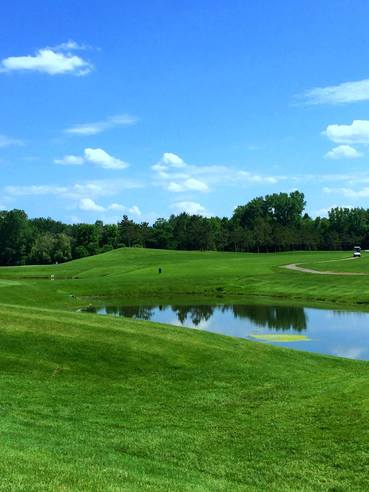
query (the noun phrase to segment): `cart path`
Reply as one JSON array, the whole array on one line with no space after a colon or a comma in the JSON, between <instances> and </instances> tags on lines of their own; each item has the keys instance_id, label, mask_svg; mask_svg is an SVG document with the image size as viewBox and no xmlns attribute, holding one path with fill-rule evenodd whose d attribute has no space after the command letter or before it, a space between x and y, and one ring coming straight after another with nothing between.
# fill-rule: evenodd
<instances>
[{"instance_id":1,"label":"cart path","mask_svg":"<svg viewBox=\"0 0 369 492\"><path fill-rule=\"evenodd\" d=\"M356 276L368 276L369 274L368 273L354 272L341 272L325 271L321 271L302 267L301 264L289 264L287 265L283 265L282 268L285 268L291 270L307 273L322 275L335 275ZM342 260L341 261L351 260L356 258L346 258ZM336 260L328 260L331 261L338 261Z\"/></svg>"}]
</instances>

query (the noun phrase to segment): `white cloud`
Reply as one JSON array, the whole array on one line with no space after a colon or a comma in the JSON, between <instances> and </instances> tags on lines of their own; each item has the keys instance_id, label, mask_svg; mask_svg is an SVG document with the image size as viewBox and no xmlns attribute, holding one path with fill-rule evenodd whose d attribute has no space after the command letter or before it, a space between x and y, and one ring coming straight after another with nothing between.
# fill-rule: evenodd
<instances>
[{"instance_id":1,"label":"white cloud","mask_svg":"<svg viewBox=\"0 0 369 492\"><path fill-rule=\"evenodd\" d=\"M369 120L355 120L349 125L342 125L336 124L328 125L326 129L323 133L323 135L327 136L330 140L336 143L343 144L369 144Z\"/></svg>"},{"instance_id":2,"label":"white cloud","mask_svg":"<svg viewBox=\"0 0 369 492\"><path fill-rule=\"evenodd\" d=\"M164 153L159 162L152 166L155 176L154 184L160 186L169 191L178 193L183 192L209 192L210 188L216 185L224 185L271 184L275 184L288 178L285 176L268 176L257 174L247 171L235 169L227 166L199 166L187 164L183 159L176 154L170 153Z\"/></svg>"},{"instance_id":3,"label":"white cloud","mask_svg":"<svg viewBox=\"0 0 369 492\"><path fill-rule=\"evenodd\" d=\"M184 186L178 183L174 182L170 182L167 187L168 191L175 192L182 192L185 190Z\"/></svg>"},{"instance_id":4,"label":"white cloud","mask_svg":"<svg viewBox=\"0 0 369 492\"><path fill-rule=\"evenodd\" d=\"M152 170L156 173L156 177L157 181L155 183L172 192L199 191L201 192L208 191L208 185L203 181L198 180L191 175L195 172L195 166L189 166L181 157L173 153L167 152L162 155L162 157L158 163L152 166Z\"/></svg>"},{"instance_id":5,"label":"white cloud","mask_svg":"<svg viewBox=\"0 0 369 492\"><path fill-rule=\"evenodd\" d=\"M369 183L369 172L360 172L329 174L303 174L289 177L290 179L297 183L308 183L315 182L319 183L326 182L345 182L345 185L363 185Z\"/></svg>"},{"instance_id":6,"label":"white cloud","mask_svg":"<svg viewBox=\"0 0 369 492\"><path fill-rule=\"evenodd\" d=\"M106 169L110 169L117 170L127 168L129 164L117 158L112 156L102 149L98 148L86 148L84 151L84 156L71 155L67 155L60 159L55 159L54 162L58 164L65 165L81 165L85 163L91 163L99 167Z\"/></svg>"},{"instance_id":7,"label":"white cloud","mask_svg":"<svg viewBox=\"0 0 369 492\"><path fill-rule=\"evenodd\" d=\"M110 210L120 211L122 212L126 210L126 207L123 205L117 203L113 203L107 208Z\"/></svg>"},{"instance_id":8,"label":"white cloud","mask_svg":"<svg viewBox=\"0 0 369 492\"><path fill-rule=\"evenodd\" d=\"M128 212L134 215L140 216L143 214L142 213L138 206L136 205L131 206L133 207L129 207L129 208L121 204L117 203L112 203L106 208L109 210L117 211L122 212Z\"/></svg>"},{"instance_id":9,"label":"white cloud","mask_svg":"<svg viewBox=\"0 0 369 492\"><path fill-rule=\"evenodd\" d=\"M344 187L340 188L336 188L324 187L322 192L329 194L340 194L348 198L355 199L364 198L368 198L369 196L369 187L365 187L359 190L355 190L351 188L346 188Z\"/></svg>"},{"instance_id":10,"label":"white cloud","mask_svg":"<svg viewBox=\"0 0 369 492\"><path fill-rule=\"evenodd\" d=\"M84 158L80 156L71 155L67 155L60 159L56 159L53 161L57 164L66 165L82 165L84 162Z\"/></svg>"},{"instance_id":11,"label":"white cloud","mask_svg":"<svg viewBox=\"0 0 369 492\"><path fill-rule=\"evenodd\" d=\"M248 172L249 171L238 171L240 172L236 173L235 178L237 181L240 180L245 182L254 183L262 183L275 184L282 180L286 179L286 177L282 176L268 176L260 175Z\"/></svg>"},{"instance_id":12,"label":"white cloud","mask_svg":"<svg viewBox=\"0 0 369 492\"><path fill-rule=\"evenodd\" d=\"M13 56L3 59L0 63L0 72L23 71L35 71L49 74L50 75L69 74L82 76L88 74L93 68L91 64L79 56L73 54L71 50L80 49L78 44L71 41L54 48L45 48L37 50L34 55L18 56Z\"/></svg>"},{"instance_id":13,"label":"white cloud","mask_svg":"<svg viewBox=\"0 0 369 492\"><path fill-rule=\"evenodd\" d=\"M49 194L60 195L68 192L68 188L67 187L48 185L32 185L28 186L5 186L5 193L9 195L16 196L48 195Z\"/></svg>"},{"instance_id":14,"label":"white cloud","mask_svg":"<svg viewBox=\"0 0 369 492\"><path fill-rule=\"evenodd\" d=\"M12 186L6 186L4 189L4 194L12 196L26 196L49 195L57 196L69 200L79 200L86 197L94 197L113 196L125 189L133 189L142 187L141 183L136 181L125 179L116 179L112 180L97 180L75 184L68 186L46 185Z\"/></svg>"},{"instance_id":15,"label":"white cloud","mask_svg":"<svg viewBox=\"0 0 369 492\"><path fill-rule=\"evenodd\" d=\"M131 207L127 210L132 214L137 216L141 216L142 215L141 211L137 205L135 205Z\"/></svg>"},{"instance_id":16,"label":"white cloud","mask_svg":"<svg viewBox=\"0 0 369 492\"><path fill-rule=\"evenodd\" d=\"M86 197L79 200L79 208L84 211L101 212L111 211L112 210L122 212L126 211L133 215L140 216L142 215L141 211L137 205L133 205L132 207L127 207L123 205L117 203L113 203L105 207L98 204L90 198Z\"/></svg>"},{"instance_id":17,"label":"white cloud","mask_svg":"<svg viewBox=\"0 0 369 492\"><path fill-rule=\"evenodd\" d=\"M92 149L94 148L86 148L84 152L84 156L85 160L105 169L123 169L129 166L127 163L119 159L112 156L102 149L98 148Z\"/></svg>"},{"instance_id":18,"label":"white cloud","mask_svg":"<svg viewBox=\"0 0 369 492\"><path fill-rule=\"evenodd\" d=\"M354 159L359 158L363 156L363 154L353 147L349 145L340 145L333 148L325 154L325 158L328 159L332 160L343 159Z\"/></svg>"},{"instance_id":19,"label":"white cloud","mask_svg":"<svg viewBox=\"0 0 369 492\"><path fill-rule=\"evenodd\" d=\"M208 215L208 214L205 208L200 204L196 202L190 201L182 201L171 204L171 208L175 209L179 212L185 212L191 215Z\"/></svg>"},{"instance_id":20,"label":"white cloud","mask_svg":"<svg viewBox=\"0 0 369 492\"><path fill-rule=\"evenodd\" d=\"M24 142L21 140L9 137L5 135L1 135L0 133L0 148L10 146L20 146L24 145Z\"/></svg>"},{"instance_id":21,"label":"white cloud","mask_svg":"<svg viewBox=\"0 0 369 492\"><path fill-rule=\"evenodd\" d=\"M180 183L174 182L170 182L167 187L168 191L174 192L197 191L202 192L206 192L209 190L208 185L204 182L194 178L189 178Z\"/></svg>"},{"instance_id":22,"label":"white cloud","mask_svg":"<svg viewBox=\"0 0 369 492\"><path fill-rule=\"evenodd\" d=\"M48 49L50 49L54 51L67 51L86 50L91 49L91 46L84 44L80 44L76 42L73 40L68 40L68 41L52 47L48 47Z\"/></svg>"},{"instance_id":23,"label":"white cloud","mask_svg":"<svg viewBox=\"0 0 369 492\"><path fill-rule=\"evenodd\" d=\"M176 154L168 152L163 154L161 161L159 161L159 164L163 164L164 166L181 168L182 167L186 167L186 164L181 157L180 157Z\"/></svg>"},{"instance_id":24,"label":"white cloud","mask_svg":"<svg viewBox=\"0 0 369 492\"><path fill-rule=\"evenodd\" d=\"M195 191L205 192L209 189L207 184L204 182L194 178L190 178L184 181L184 185L187 189Z\"/></svg>"},{"instance_id":25,"label":"white cloud","mask_svg":"<svg viewBox=\"0 0 369 492\"><path fill-rule=\"evenodd\" d=\"M99 204L100 198L116 195L126 189L141 187L142 185L138 182L116 179L114 180L98 180L82 183L78 183L68 186L42 185L18 186L7 186L1 190L6 199L13 201L15 197L22 196L49 196L66 201L67 208L71 210L78 209L87 212L92 212L99 213L102 218L111 222L116 222L120 217L110 217L109 212L113 211L129 213L138 217L142 215L140 208L136 205L128 207L116 202L105 205ZM78 217L75 222L82 222Z\"/></svg>"},{"instance_id":26,"label":"white cloud","mask_svg":"<svg viewBox=\"0 0 369 492\"><path fill-rule=\"evenodd\" d=\"M94 135L102 132L108 129L118 126L125 126L134 125L138 120L137 118L128 114L119 114L97 122L80 124L65 129L65 132L72 135L80 135L85 136Z\"/></svg>"},{"instance_id":27,"label":"white cloud","mask_svg":"<svg viewBox=\"0 0 369 492\"><path fill-rule=\"evenodd\" d=\"M79 207L81 210L88 211L101 212L105 211L105 208L99 205L93 200L90 198L82 198L79 203Z\"/></svg>"},{"instance_id":28,"label":"white cloud","mask_svg":"<svg viewBox=\"0 0 369 492\"><path fill-rule=\"evenodd\" d=\"M365 79L359 81L349 82L345 82L335 86L331 86L314 88L306 92L303 96L306 103L314 105L319 104L338 104L365 101L369 100L369 79Z\"/></svg>"}]
</instances>

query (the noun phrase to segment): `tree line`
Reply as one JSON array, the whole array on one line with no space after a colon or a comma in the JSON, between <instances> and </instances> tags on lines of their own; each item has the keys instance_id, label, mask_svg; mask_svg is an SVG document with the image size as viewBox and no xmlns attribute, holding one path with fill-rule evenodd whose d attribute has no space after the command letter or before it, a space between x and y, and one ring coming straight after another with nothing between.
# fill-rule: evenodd
<instances>
[{"instance_id":1,"label":"tree line","mask_svg":"<svg viewBox=\"0 0 369 492\"><path fill-rule=\"evenodd\" d=\"M75 224L68 224L48 218L29 218L23 210L0 211L0 265L46 264L63 262L101 253L121 247L133 247L156 248L176 250L207 250L245 252L275 252L295 250L339 250L351 249L355 244L369 249L369 209L359 208L332 208L326 217L311 218L304 210L306 205L304 194L298 191L288 193L277 193L255 198L244 205L238 206L230 218L208 217L183 213L166 218L159 218L151 225L147 222L136 223L125 215L118 224L105 224L99 220L92 224L83 223Z\"/></svg>"}]
</instances>

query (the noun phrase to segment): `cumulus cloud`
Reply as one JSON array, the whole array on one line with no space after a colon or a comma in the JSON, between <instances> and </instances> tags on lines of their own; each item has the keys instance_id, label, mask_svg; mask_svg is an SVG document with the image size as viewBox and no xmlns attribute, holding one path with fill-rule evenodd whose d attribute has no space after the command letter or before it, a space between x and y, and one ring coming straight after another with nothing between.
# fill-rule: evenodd
<instances>
[{"instance_id":1,"label":"cumulus cloud","mask_svg":"<svg viewBox=\"0 0 369 492\"><path fill-rule=\"evenodd\" d=\"M186 180L183 183L186 188L190 190L204 192L208 191L208 185L204 182L200 180L194 178L190 178Z\"/></svg>"},{"instance_id":2,"label":"cumulus cloud","mask_svg":"<svg viewBox=\"0 0 369 492\"><path fill-rule=\"evenodd\" d=\"M326 129L322 134L326 136L335 143L344 144L369 144L369 120L353 120L352 124L346 125L342 125L336 124L328 125Z\"/></svg>"},{"instance_id":3,"label":"cumulus cloud","mask_svg":"<svg viewBox=\"0 0 369 492\"><path fill-rule=\"evenodd\" d=\"M80 199L79 204L79 208L84 211L95 212L120 211L118 212L128 212L133 215L138 216L142 215L141 211L137 205L133 205L132 207L127 207L121 204L113 203L105 207L96 203L93 199L86 197Z\"/></svg>"},{"instance_id":4,"label":"cumulus cloud","mask_svg":"<svg viewBox=\"0 0 369 492\"><path fill-rule=\"evenodd\" d=\"M306 103L314 105L319 104L336 104L349 103L369 100L369 79L366 79L358 81L350 82L345 82L338 85L314 88L305 92L302 97Z\"/></svg>"},{"instance_id":5,"label":"cumulus cloud","mask_svg":"<svg viewBox=\"0 0 369 492\"><path fill-rule=\"evenodd\" d=\"M79 207L81 210L88 211L102 212L105 211L105 208L99 205L93 200L90 198L82 198L79 203Z\"/></svg>"},{"instance_id":6,"label":"cumulus cloud","mask_svg":"<svg viewBox=\"0 0 369 492\"><path fill-rule=\"evenodd\" d=\"M20 146L24 145L24 142L21 140L9 137L5 135L1 135L0 133L0 148L4 147L13 146Z\"/></svg>"},{"instance_id":7,"label":"cumulus cloud","mask_svg":"<svg viewBox=\"0 0 369 492\"><path fill-rule=\"evenodd\" d=\"M93 212L101 214L104 219L111 220L109 212L113 211L122 213L124 212L139 217L143 214L137 205L127 206L114 202L107 205L103 205L99 202L105 197L114 196L126 189L131 189L141 187L141 183L132 181L115 179L116 180L98 180L74 184L69 186L45 185L13 186L7 186L1 190L4 196L10 200L20 196L50 196L66 201L69 209L78 209L87 212Z\"/></svg>"},{"instance_id":8,"label":"cumulus cloud","mask_svg":"<svg viewBox=\"0 0 369 492\"><path fill-rule=\"evenodd\" d=\"M174 203L170 206L178 212L185 212L191 215L208 215L208 214L205 208L200 204L196 202L190 201L180 201L178 202Z\"/></svg>"},{"instance_id":9,"label":"cumulus cloud","mask_svg":"<svg viewBox=\"0 0 369 492\"><path fill-rule=\"evenodd\" d=\"M194 191L205 192L209 190L208 185L204 182L194 178L187 178L189 179L185 179L182 183L172 182L168 183L167 187L168 191L175 192Z\"/></svg>"},{"instance_id":10,"label":"cumulus cloud","mask_svg":"<svg viewBox=\"0 0 369 492\"><path fill-rule=\"evenodd\" d=\"M85 160L105 169L123 169L129 166L127 163L119 159L112 156L102 149L98 148L92 149L94 148L86 148L84 152L84 156Z\"/></svg>"},{"instance_id":11,"label":"cumulus cloud","mask_svg":"<svg viewBox=\"0 0 369 492\"><path fill-rule=\"evenodd\" d=\"M45 73L52 75L69 74L81 76L86 75L91 72L93 67L90 63L79 56L72 53L73 50L81 48L73 40L53 48L45 48L37 50L33 55L19 56L13 56L5 58L0 62L0 72L25 71L33 71Z\"/></svg>"},{"instance_id":12,"label":"cumulus cloud","mask_svg":"<svg viewBox=\"0 0 369 492\"><path fill-rule=\"evenodd\" d=\"M174 193L187 192L208 192L213 187L217 185L230 185L275 184L288 178L284 176L271 176L254 173L248 171L235 169L227 166L200 166L187 164L181 157L176 154L170 153L164 153L159 162L152 166L155 176L154 184L160 186L169 191Z\"/></svg>"},{"instance_id":13,"label":"cumulus cloud","mask_svg":"<svg viewBox=\"0 0 369 492\"><path fill-rule=\"evenodd\" d=\"M186 167L186 164L181 157L180 157L176 154L168 152L164 153L160 162L165 166L181 168L182 167Z\"/></svg>"},{"instance_id":14,"label":"cumulus cloud","mask_svg":"<svg viewBox=\"0 0 369 492\"><path fill-rule=\"evenodd\" d=\"M180 172L176 171L176 168L187 168L188 166L181 157L173 153L168 152L163 154L159 162L152 166L152 170L156 172L159 177L166 179L172 177L183 179L188 178L189 176ZM174 171L176 174L172 175Z\"/></svg>"},{"instance_id":15,"label":"cumulus cloud","mask_svg":"<svg viewBox=\"0 0 369 492\"><path fill-rule=\"evenodd\" d=\"M209 189L207 183L202 180L195 178L191 175L196 172L196 166L190 166L179 156L173 153L167 152L162 157L158 163L152 166L153 171L155 171L158 180L157 184L159 184L171 192L181 192L190 191L207 192Z\"/></svg>"},{"instance_id":16,"label":"cumulus cloud","mask_svg":"<svg viewBox=\"0 0 369 492\"><path fill-rule=\"evenodd\" d=\"M60 159L55 159L54 162L58 164L65 165L81 165L85 163L91 163L99 167L106 169L116 170L125 169L129 164L109 154L105 150L98 148L85 148L83 156L71 155L67 155Z\"/></svg>"},{"instance_id":17,"label":"cumulus cloud","mask_svg":"<svg viewBox=\"0 0 369 492\"><path fill-rule=\"evenodd\" d=\"M325 154L325 158L328 159L332 160L345 159L354 159L359 158L363 156L363 154L353 147L349 145L340 145L333 148Z\"/></svg>"},{"instance_id":18,"label":"cumulus cloud","mask_svg":"<svg viewBox=\"0 0 369 492\"><path fill-rule=\"evenodd\" d=\"M128 114L121 114L113 116L107 118L107 119L91 123L78 124L65 129L65 133L72 135L76 135L85 136L95 135L114 127L119 126L128 126L136 124L138 120L136 117Z\"/></svg>"}]
</instances>

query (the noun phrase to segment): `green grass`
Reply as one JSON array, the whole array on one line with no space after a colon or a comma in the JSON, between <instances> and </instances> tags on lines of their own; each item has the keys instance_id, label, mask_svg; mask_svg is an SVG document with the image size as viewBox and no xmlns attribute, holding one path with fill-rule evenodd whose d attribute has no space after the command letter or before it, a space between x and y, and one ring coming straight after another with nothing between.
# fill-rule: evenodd
<instances>
[{"instance_id":1,"label":"green grass","mask_svg":"<svg viewBox=\"0 0 369 492\"><path fill-rule=\"evenodd\" d=\"M286 270L280 267L290 263L299 263L334 268L335 263L318 263L334 259L340 260L348 256L348 252L302 252L279 254L246 254L207 252L185 252L133 249L127 248L110 252L94 257L86 258L65 264L48 266L30 266L0 269L0 281L15 281L11 288L0 289L0 301L15 304L39 306L41 298L44 306L72 309L84 306L86 301L85 297L109 297L130 299L184 297L198 298L203 295L209 298L238 299L251 296L265 296L291 300L314 302L322 301L342 304L369 303L369 283L365 277L323 276ZM336 261L338 268L351 268L360 264L355 261ZM158 275L158 266L163 269L163 273ZM51 274L55 275L55 281L50 281Z\"/></svg>"},{"instance_id":2,"label":"green grass","mask_svg":"<svg viewBox=\"0 0 369 492\"><path fill-rule=\"evenodd\" d=\"M0 381L1 407L0 490L47 491L196 490L325 490L365 490L368 476L369 403L368 364L319 356L201 332L167 327L156 324L83 314L0 305L1 338Z\"/></svg>"},{"instance_id":3,"label":"green grass","mask_svg":"<svg viewBox=\"0 0 369 492\"><path fill-rule=\"evenodd\" d=\"M261 255L159 251L124 249L62 265L0 269L0 491L136 491L142 490L187 491L269 490L274 491L366 491L369 468L369 363L315 355L239 339L145 322L77 312L77 308L105 296L127 299L172 298L227 300L266 295L291 301L352 303L369 301L369 283L366 277L321 276L289 271L279 267L289 263L311 263L344 258L348 253L301 253ZM164 270L161 276L156 272L159 266Z\"/></svg>"},{"instance_id":4,"label":"green grass","mask_svg":"<svg viewBox=\"0 0 369 492\"><path fill-rule=\"evenodd\" d=\"M303 266L308 268L312 268L318 270L338 272L360 273L364 273L369 275L369 253L363 253L361 258L357 258L353 259L351 255L346 255L345 261L339 260L335 260L327 262L322 262L316 261L312 262L309 260L305 265L305 262Z\"/></svg>"}]
</instances>

